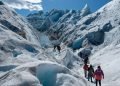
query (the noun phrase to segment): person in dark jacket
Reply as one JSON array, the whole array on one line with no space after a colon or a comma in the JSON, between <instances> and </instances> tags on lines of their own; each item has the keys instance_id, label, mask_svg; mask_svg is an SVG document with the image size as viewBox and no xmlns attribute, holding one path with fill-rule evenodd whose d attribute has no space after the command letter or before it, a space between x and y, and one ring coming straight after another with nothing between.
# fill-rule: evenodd
<instances>
[{"instance_id":1,"label":"person in dark jacket","mask_svg":"<svg viewBox=\"0 0 120 86\"><path fill-rule=\"evenodd\" d=\"M61 44L59 40L55 40L53 41L52 42L52 43L54 47L53 51L56 51L56 48L60 54L61 48L60 44Z\"/></svg>"},{"instance_id":2,"label":"person in dark jacket","mask_svg":"<svg viewBox=\"0 0 120 86\"><path fill-rule=\"evenodd\" d=\"M60 54L61 47L59 46L61 45L57 45L57 49Z\"/></svg>"},{"instance_id":3,"label":"person in dark jacket","mask_svg":"<svg viewBox=\"0 0 120 86\"><path fill-rule=\"evenodd\" d=\"M98 82L99 82L99 86L101 86L101 80L104 79L104 74L100 66L98 66L98 67L94 73L94 77L96 80L96 86L98 86Z\"/></svg>"},{"instance_id":4,"label":"person in dark jacket","mask_svg":"<svg viewBox=\"0 0 120 86\"><path fill-rule=\"evenodd\" d=\"M90 78L92 83L93 81L92 80L94 73L94 69L92 65L90 65L90 67L88 69L88 82Z\"/></svg>"},{"instance_id":5,"label":"person in dark jacket","mask_svg":"<svg viewBox=\"0 0 120 86\"><path fill-rule=\"evenodd\" d=\"M85 55L84 60L84 64L88 64L89 60L87 55Z\"/></svg>"}]
</instances>

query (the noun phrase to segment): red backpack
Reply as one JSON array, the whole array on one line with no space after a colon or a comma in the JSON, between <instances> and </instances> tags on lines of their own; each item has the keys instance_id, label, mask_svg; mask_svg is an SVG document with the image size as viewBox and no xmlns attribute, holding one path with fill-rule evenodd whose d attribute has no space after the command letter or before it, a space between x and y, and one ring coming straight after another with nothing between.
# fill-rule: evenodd
<instances>
[{"instance_id":1,"label":"red backpack","mask_svg":"<svg viewBox=\"0 0 120 86\"><path fill-rule=\"evenodd\" d=\"M86 63L83 67L84 70L88 70L88 68L89 68L87 64Z\"/></svg>"},{"instance_id":2,"label":"red backpack","mask_svg":"<svg viewBox=\"0 0 120 86\"><path fill-rule=\"evenodd\" d=\"M97 69L94 74L95 79L100 80L103 78L104 78L104 74L102 70L101 69Z\"/></svg>"},{"instance_id":3,"label":"red backpack","mask_svg":"<svg viewBox=\"0 0 120 86\"><path fill-rule=\"evenodd\" d=\"M103 75L103 71L101 69L97 69L95 72L95 75L99 75L99 76Z\"/></svg>"}]
</instances>

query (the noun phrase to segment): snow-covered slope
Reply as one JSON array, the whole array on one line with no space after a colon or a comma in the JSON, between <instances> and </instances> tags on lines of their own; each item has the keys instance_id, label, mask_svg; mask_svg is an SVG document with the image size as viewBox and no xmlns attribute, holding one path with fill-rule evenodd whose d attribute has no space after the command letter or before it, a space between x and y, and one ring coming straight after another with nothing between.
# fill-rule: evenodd
<instances>
[{"instance_id":1,"label":"snow-covered slope","mask_svg":"<svg viewBox=\"0 0 120 86\"><path fill-rule=\"evenodd\" d=\"M118 86L120 85L119 80L120 82L120 77L119 58L120 53L119 55L120 35L119 37L120 31L120 0L112 0L107 4L94 13L91 14L81 18L79 17L75 18L77 14L71 16L70 13L75 13L74 11L70 11L62 16L58 21L58 22L51 26L49 31L50 33L51 29L58 32L60 36L60 40L64 42L75 50L81 48L88 48L92 49L92 53L90 57L90 63L94 65L95 67L99 65L101 65L103 69L105 74L105 78L103 81L103 86ZM77 15L82 15L82 13ZM81 72L82 69L78 71Z\"/></svg>"},{"instance_id":2,"label":"snow-covered slope","mask_svg":"<svg viewBox=\"0 0 120 86\"><path fill-rule=\"evenodd\" d=\"M46 31L50 36L51 31L57 31L60 37L60 41L65 43L66 45L62 44L60 49L62 49L60 55L56 50L56 52L50 47L42 47L45 46L50 46L50 41L48 37L44 33L35 35L38 32L33 29L28 23L17 14L13 13L15 12L10 10L12 9L4 5L0 5L0 62L0 82L1 86L11 86L9 85L16 86L54 86L93 86L93 84L89 83L84 77L82 66L83 64L82 59L77 56L78 52L82 50L87 48L88 51L91 51L90 62L95 68L100 64L105 74L105 78L102 83L102 86L120 86L120 70L119 66L120 58L119 60L120 44L120 0L113 0L107 4L100 9L96 12L89 15L89 10L87 6L81 11L68 10L64 11L56 10L55 9L50 12L45 14L40 11L39 13L28 15L28 19L39 31L48 30ZM83 48L74 53L71 49L70 49L65 46L68 45L75 50L81 48ZM37 46L40 44L37 42L40 42L42 46ZM23 24L24 28L21 26ZM14 81L16 83L11 83Z\"/></svg>"},{"instance_id":3,"label":"snow-covered slope","mask_svg":"<svg viewBox=\"0 0 120 86\"><path fill-rule=\"evenodd\" d=\"M77 63L82 60L77 57L78 56L73 55L72 51L66 49L63 51L61 51L65 54L58 54L57 52L53 52L52 48L45 49L47 48L44 47L43 49L43 46L50 45L51 44L45 42L49 42L50 42L48 38L48 37L43 34L40 34L34 29L32 27L24 18L19 15L11 8L3 4L0 4L0 86L75 86L88 86L88 82L75 72L72 71L73 67L75 67L77 61ZM45 43L47 44L45 45L44 43ZM70 56L70 60L69 58Z\"/></svg>"},{"instance_id":4,"label":"snow-covered slope","mask_svg":"<svg viewBox=\"0 0 120 86\"><path fill-rule=\"evenodd\" d=\"M77 31L80 31L79 34L82 35L78 40L74 42L75 45L76 43L78 48L83 47L87 47L85 46L78 45L85 43L83 41L87 39L88 43L87 42L87 46L89 45L93 47L92 54L90 58L90 63L94 65L96 69L96 66L101 65L102 68L105 74L105 79L103 81L103 85L101 86L118 86L120 85L119 80L120 82L120 70L119 66L120 58L119 59L120 53L119 54L120 50L119 48L120 44L120 11L120 0L113 0L104 6L96 12L85 17L80 21L76 24L82 26L83 24L86 28L85 29L81 31L80 29ZM80 40L82 40L82 43L81 42ZM76 45L75 46L72 47L76 47Z\"/></svg>"},{"instance_id":5,"label":"snow-covered slope","mask_svg":"<svg viewBox=\"0 0 120 86\"><path fill-rule=\"evenodd\" d=\"M85 17L79 21L78 20L77 26L79 26L76 30L78 31L74 34L77 35L79 35L79 38L76 40L79 40L79 44L81 44L81 45L74 46L74 42L72 47L74 48L78 48L82 47L82 43L86 38L92 45L99 45L103 43L104 41L105 36L106 38L106 33L110 33L108 32L119 26L120 22L120 18L119 13L120 15L120 9L119 4L120 6L119 0L115 0L113 1L112 1L100 9L96 12ZM83 26L85 27L83 30Z\"/></svg>"}]
</instances>

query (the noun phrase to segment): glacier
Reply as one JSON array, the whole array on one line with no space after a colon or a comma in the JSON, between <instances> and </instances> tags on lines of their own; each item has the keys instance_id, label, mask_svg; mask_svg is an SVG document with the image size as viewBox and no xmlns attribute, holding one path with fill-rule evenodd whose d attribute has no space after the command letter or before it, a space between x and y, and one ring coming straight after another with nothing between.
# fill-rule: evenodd
<instances>
[{"instance_id":1,"label":"glacier","mask_svg":"<svg viewBox=\"0 0 120 86\"><path fill-rule=\"evenodd\" d=\"M64 54L64 55L60 55L56 52L53 52L52 48L50 48L48 52L47 47L52 47L51 44L51 40L50 42L49 37L40 32L39 32L31 26L25 18L15 12L15 10L11 8L4 4L1 4L0 7L0 85L3 86L51 86L60 86L66 84L64 80L69 80L69 82L71 82L71 80L74 80L75 81L77 85L81 85L86 86L87 82L87 81L73 72L65 66L62 64L65 64L66 60L63 59L64 57L66 55L67 51L69 52L66 47ZM67 79L62 79L61 76L65 76L66 78ZM52 16L54 21L57 21L55 20L53 15L50 16ZM68 83L70 84L68 85L73 85L73 83ZM76 56L72 57L70 58L75 58L75 57ZM67 61L71 63L73 62L69 61ZM67 57L65 57L65 58L69 58ZM68 78L71 77L71 79ZM74 60L77 61L76 59Z\"/></svg>"},{"instance_id":2,"label":"glacier","mask_svg":"<svg viewBox=\"0 0 120 86\"><path fill-rule=\"evenodd\" d=\"M104 6L97 11L92 14L87 4L81 11L71 10L64 10L66 11L54 9L49 12L45 13L41 11L37 13L28 15L26 19L20 15L16 13L13 9L3 4L0 4L0 85L3 86L93 86L96 84L88 82L86 78L84 78L83 63L83 59L79 57L79 53L81 52L89 54L89 64L93 64L95 70L99 64L101 66L105 74L105 78L102 82L102 86L120 86L120 70L119 65L120 59L119 57L120 47L120 0L112 0ZM52 43L55 42L50 38L54 32L54 31L58 33L59 37L58 39L61 43L61 54L57 51L53 51L53 47Z\"/></svg>"}]
</instances>

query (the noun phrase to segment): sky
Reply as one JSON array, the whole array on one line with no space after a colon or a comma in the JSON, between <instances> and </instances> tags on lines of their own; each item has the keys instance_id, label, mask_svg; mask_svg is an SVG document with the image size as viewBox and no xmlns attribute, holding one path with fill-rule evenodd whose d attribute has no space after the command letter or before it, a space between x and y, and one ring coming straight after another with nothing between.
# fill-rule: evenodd
<instances>
[{"instance_id":1,"label":"sky","mask_svg":"<svg viewBox=\"0 0 120 86\"><path fill-rule=\"evenodd\" d=\"M24 16L28 15L29 13L33 13L39 11L39 10L43 10L44 12L49 11L53 9L63 9L61 10L69 9L80 10L86 5L84 4L88 4L88 5L90 8L92 12L94 12L104 5L110 1L111 0L1 0L5 3L11 7L16 9L16 11Z\"/></svg>"}]
</instances>

